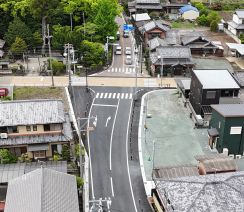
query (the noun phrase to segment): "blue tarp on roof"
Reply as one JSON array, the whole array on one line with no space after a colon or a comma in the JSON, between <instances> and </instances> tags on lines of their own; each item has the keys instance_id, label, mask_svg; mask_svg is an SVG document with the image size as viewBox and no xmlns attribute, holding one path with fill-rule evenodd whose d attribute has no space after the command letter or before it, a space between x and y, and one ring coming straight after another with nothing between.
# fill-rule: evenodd
<instances>
[{"instance_id":1,"label":"blue tarp on roof","mask_svg":"<svg viewBox=\"0 0 244 212\"><path fill-rule=\"evenodd\" d=\"M179 10L182 15L183 13L191 10L198 12L198 9L190 5L186 5L186 6L181 7Z\"/></svg>"}]
</instances>

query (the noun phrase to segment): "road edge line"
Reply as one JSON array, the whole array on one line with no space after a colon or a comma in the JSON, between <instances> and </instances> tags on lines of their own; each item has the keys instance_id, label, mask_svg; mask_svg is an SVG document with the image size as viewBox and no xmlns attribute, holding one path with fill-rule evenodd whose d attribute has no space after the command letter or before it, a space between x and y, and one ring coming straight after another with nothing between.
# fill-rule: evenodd
<instances>
[{"instance_id":1,"label":"road edge line","mask_svg":"<svg viewBox=\"0 0 244 212\"><path fill-rule=\"evenodd\" d=\"M93 199L95 199L94 192L93 181L92 168L91 159L90 146L89 131L87 131L87 137L88 149L89 159L90 173L91 181L90 179L91 185L91 190L93 191L91 191ZM91 112L95 99L94 97L89 111L88 120L87 128L88 126L89 128L90 122L90 116Z\"/></svg>"},{"instance_id":2,"label":"road edge line","mask_svg":"<svg viewBox=\"0 0 244 212\"><path fill-rule=\"evenodd\" d=\"M135 210L137 212L137 209L134 196L132 185L131 180L129 166L128 151L128 144L129 128L131 119L131 115L132 109L133 100L131 100L130 110L129 115L129 120L127 126L126 141L126 152L127 164L127 168L129 180L130 188L133 202Z\"/></svg>"}]
</instances>

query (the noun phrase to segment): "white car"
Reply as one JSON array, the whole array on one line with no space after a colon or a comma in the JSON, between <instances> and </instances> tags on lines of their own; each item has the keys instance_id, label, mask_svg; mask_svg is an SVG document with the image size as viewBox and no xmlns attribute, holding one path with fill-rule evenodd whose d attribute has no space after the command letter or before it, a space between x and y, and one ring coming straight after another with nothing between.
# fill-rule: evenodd
<instances>
[{"instance_id":1,"label":"white car","mask_svg":"<svg viewBox=\"0 0 244 212\"><path fill-rule=\"evenodd\" d=\"M132 58L129 54L127 57L126 55L125 64L128 65L132 65Z\"/></svg>"},{"instance_id":2,"label":"white car","mask_svg":"<svg viewBox=\"0 0 244 212\"><path fill-rule=\"evenodd\" d=\"M132 51L131 52L131 47L125 47L125 54L127 55L131 55Z\"/></svg>"},{"instance_id":3,"label":"white car","mask_svg":"<svg viewBox=\"0 0 244 212\"><path fill-rule=\"evenodd\" d=\"M117 46L116 49L115 54L117 55L121 55L122 54L122 50L121 46Z\"/></svg>"}]
</instances>

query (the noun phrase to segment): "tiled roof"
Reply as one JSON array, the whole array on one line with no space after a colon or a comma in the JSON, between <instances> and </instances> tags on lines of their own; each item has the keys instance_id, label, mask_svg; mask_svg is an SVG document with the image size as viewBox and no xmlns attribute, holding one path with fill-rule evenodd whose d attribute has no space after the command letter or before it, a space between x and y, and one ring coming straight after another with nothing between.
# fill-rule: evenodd
<instances>
[{"instance_id":1,"label":"tiled roof","mask_svg":"<svg viewBox=\"0 0 244 212\"><path fill-rule=\"evenodd\" d=\"M156 48L160 46L168 46L168 44L165 39L162 39L158 37L156 37L148 41L149 47L150 50L154 50Z\"/></svg>"},{"instance_id":2,"label":"tiled roof","mask_svg":"<svg viewBox=\"0 0 244 212\"><path fill-rule=\"evenodd\" d=\"M165 47L157 48L157 52L158 56L160 56L162 58L191 58L191 53L189 48L188 47L178 46L171 46L169 47Z\"/></svg>"},{"instance_id":3,"label":"tiled roof","mask_svg":"<svg viewBox=\"0 0 244 212\"><path fill-rule=\"evenodd\" d=\"M156 180L156 186L158 193L160 197L165 203L166 211L173 212L204 212L206 211L211 212L222 211L220 212L239 211L243 211L244 205L244 172L231 172L233 173L218 174L214 174L199 176L195 176L172 179L173 180Z\"/></svg>"},{"instance_id":4,"label":"tiled roof","mask_svg":"<svg viewBox=\"0 0 244 212\"><path fill-rule=\"evenodd\" d=\"M193 70L193 71L201 83L203 87L203 89L237 89L241 88L239 86L231 75L228 70L215 70L208 69L204 70Z\"/></svg>"},{"instance_id":5,"label":"tiled roof","mask_svg":"<svg viewBox=\"0 0 244 212\"><path fill-rule=\"evenodd\" d=\"M0 102L0 126L14 126L23 125L44 124L57 123L61 123L65 122L64 108L62 100L22 100L20 101L12 101Z\"/></svg>"},{"instance_id":6,"label":"tiled roof","mask_svg":"<svg viewBox=\"0 0 244 212\"><path fill-rule=\"evenodd\" d=\"M52 170L44 168L40 168L28 173L9 182L8 187L6 201L5 212L31 212L35 211L40 212L79 212L79 208L78 201L76 181L75 176L66 174Z\"/></svg>"},{"instance_id":7,"label":"tiled roof","mask_svg":"<svg viewBox=\"0 0 244 212\"><path fill-rule=\"evenodd\" d=\"M211 105L213 109L222 115L222 116L227 117L244 117L244 104L220 104L216 105Z\"/></svg>"},{"instance_id":8,"label":"tiled roof","mask_svg":"<svg viewBox=\"0 0 244 212\"><path fill-rule=\"evenodd\" d=\"M136 0L136 3L139 4L160 4L160 0Z\"/></svg>"},{"instance_id":9,"label":"tiled roof","mask_svg":"<svg viewBox=\"0 0 244 212\"><path fill-rule=\"evenodd\" d=\"M167 31L171 29L167 26L163 25L156 21L151 21L145 24L145 25L140 28L142 29L140 29L142 33L150 31L153 29L157 28L161 29L161 30L166 32Z\"/></svg>"}]
</instances>

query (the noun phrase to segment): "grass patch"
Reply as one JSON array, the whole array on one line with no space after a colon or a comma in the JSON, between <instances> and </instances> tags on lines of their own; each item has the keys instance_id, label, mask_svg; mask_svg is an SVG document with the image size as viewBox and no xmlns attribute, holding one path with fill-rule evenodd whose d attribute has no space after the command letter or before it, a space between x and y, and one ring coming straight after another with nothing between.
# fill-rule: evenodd
<instances>
[{"instance_id":1,"label":"grass patch","mask_svg":"<svg viewBox=\"0 0 244 212\"><path fill-rule=\"evenodd\" d=\"M178 22L174 21L173 23L172 21L172 28L188 28L186 29L195 28L196 27L195 23L187 22L189 21L182 22Z\"/></svg>"},{"instance_id":2,"label":"grass patch","mask_svg":"<svg viewBox=\"0 0 244 212\"><path fill-rule=\"evenodd\" d=\"M63 88L57 87L53 88L49 87L15 87L14 90L14 100L18 100L33 99L63 99L64 95L64 91Z\"/></svg>"}]
</instances>

